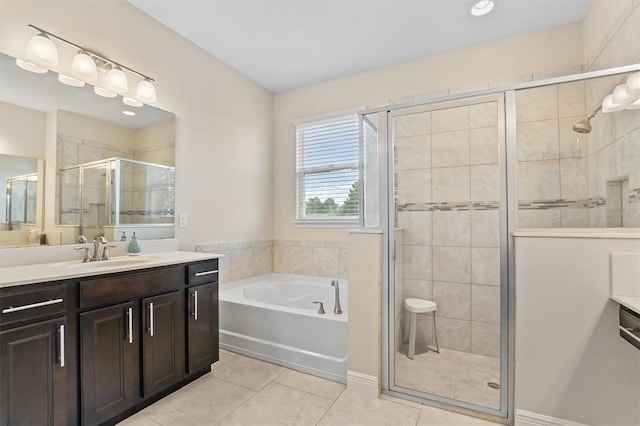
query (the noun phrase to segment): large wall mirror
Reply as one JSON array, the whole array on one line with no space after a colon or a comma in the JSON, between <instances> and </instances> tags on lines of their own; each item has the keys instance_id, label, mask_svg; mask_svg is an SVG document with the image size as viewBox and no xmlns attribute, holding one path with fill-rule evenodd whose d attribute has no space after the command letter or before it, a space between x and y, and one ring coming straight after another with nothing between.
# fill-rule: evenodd
<instances>
[{"instance_id":1,"label":"large wall mirror","mask_svg":"<svg viewBox=\"0 0 640 426\"><path fill-rule=\"evenodd\" d=\"M175 115L148 105L140 107L124 105L121 96L107 98L96 95L92 86L73 87L60 83L56 73L37 74L25 71L16 65L15 58L0 53L0 178L7 191L0 209L0 247L74 244L84 235L89 241L101 234L111 241L130 237L134 231L139 238L172 238L174 234L174 208L175 192L174 177Z\"/></svg>"}]
</instances>

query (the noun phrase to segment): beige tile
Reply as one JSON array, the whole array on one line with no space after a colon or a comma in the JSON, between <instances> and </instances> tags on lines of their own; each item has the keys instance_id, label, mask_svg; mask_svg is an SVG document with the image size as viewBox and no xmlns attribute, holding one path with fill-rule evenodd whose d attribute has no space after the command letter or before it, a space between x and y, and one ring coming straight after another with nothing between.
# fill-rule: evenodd
<instances>
[{"instance_id":1,"label":"beige tile","mask_svg":"<svg viewBox=\"0 0 640 426\"><path fill-rule=\"evenodd\" d=\"M500 282L500 248L472 248L471 253L472 272L471 274L473 284L481 284L499 286Z\"/></svg>"},{"instance_id":2,"label":"beige tile","mask_svg":"<svg viewBox=\"0 0 640 426\"><path fill-rule=\"evenodd\" d=\"M339 269L338 274L339 278L348 278L348 276L349 250L347 249L340 248L339 251Z\"/></svg>"},{"instance_id":3,"label":"beige tile","mask_svg":"<svg viewBox=\"0 0 640 426\"><path fill-rule=\"evenodd\" d=\"M428 280L432 280L432 248L429 246L404 246L403 253L403 272L405 278Z\"/></svg>"},{"instance_id":4,"label":"beige tile","mask_svg":"<svg viewBox=\"0 0 640 426\"><path fill-rule=\"evenodd\" d=\"M472 166L470 167L471 201L480 201L495 202L500 200L500 169L498 165L484 165Z\"/></svg>"},{"instance_id":5,"label":"beige tile","mask_svg":"<svg viewBox=\"0 0 640 426\"><path fill-rule=\"evenodd\" d=\"M327 399L334 400L345 390L345 386L341 383L336 382L300 372L293 370L287 370L275 379L274 382L313 394Z\"/></svg>"},{"instance_id":6,"label":"beige tile","mask_svg":"<svg viewBox=\"0 0 640 426\"><path fill-rule=\"evenodd\" d=\"M559 117L566 117L577 116L586 114L585 98L586 94L584 80L575 82L560 84L557 86L558 94L558 103Z\"/></svg>"},{"instance_id":7,"label":"beige tile","mask_svg":"<svg viewBox=\"0 0 640 426\"><path fill-rule=\"evenodd\" d=\"M475 285L471 285L471 320L495 324L500 324L500 286Z\"/></svg>"},{"instance_id":8,"label":"beige tile","mask_svg":"<svg viewBox=\"0 0 640 426\"><path fill-rule=\"evenodd\" d=\"M419 418L416 426L431 426L435 425L442 426L498 426L498 424L480 419L428 406L424 405L421 409Z\"/></svg>"},{"instance_id":9,"label":"beige tile","mask_svg":"<svg viewBox=\"0 0 640 426\"><path fill-rule=\"evenodd\" d=\"M438 133L465 130L469 129L469 106L464 106L462 107L450 108L434 111L431 112L432 117L432 133Z\"/></svg>"},{"instance_id":10,"label":"beige tile","mask_svg":"<svg viewBox=\"0 0 640 426\"><path fill-rule=\"evenodd\" d=\"M397 426L408 425L415 425L420 411L416 408L381 399L368 397L350 392L343 392L342 394L333 405L318 424L318 426L342 426L346 425L355 426L374 426L378 425L383 426L392 425Z\"/></svg>"},{"instance_id":11,"label":"beige tile","mask_svg":"<svg viewBox=\"0 0 640 426\"><path fill-rule=\"evenodd\" d=\"M518 162L518 200L543 200L558 199L560 196L560 179L559 160L548 160L544 161Z\"/></svg>"},{"instance_id":12,"label":"beige tile","mask_svg":"<svg viewBox=\"0 0 640 426\"><path fill-rule=\"evenodd\" d=\"M432 136L432 167L442 167L463 166L469 164L469 130L439 133Z\"/></svg>"},{"instance_id":13,"label":"beige tile","mask_svg":"<svg viewBox=\"0 0 640 426\"><path fill-rule=\"evenodd\" d=\"M223 349L219 349L219 360L212 364L211 366L212 370L216 369L218 368L237 356L235 353L227 351Z\"/></svg>"},{"instance_id":14,"label":"beige tile","mask_svg":"<svg viewBox=\"0 0 640 426\"><path fill-rule=\"evenodd\" d=\"M261 389L284 371L285 368L255 359L242 356L237 356L212 372L211 375L222 380L256 391Z\"/></svg>"},{"instance_id":15,"label":"beige tile","mask_svg":"<svg viewBox=\"0 0 640 426\"><path fill-rule=\"evenodd\" d=\"M516 131L518 161L550 160L559 158L559 140L558 119L549 119L551 120L534 121L530 122L518 123Z\"/></svg>"},{"instance_id":16,"label":"beige tile","mask_svg":"<svg viewBox=\"0 0 640 426\"><path fill-rule=\"evenodd\" d=\"M488 127L494 127L498 125L498 106L497 102L488 102L486 103L471 105L469 108L470 124L470 128L473 129Z\"/></svg>"},{"instance_id":17,"label":"beige tile","mask_svg":"<svg viewBox=\"0 0 640 426\"><path fill-rule=\"evenodd\" d=\"M447 318L441 317L437 317L436 324L438 339L439 347L465 352L471 352L471 321Z\"/></svg>"},{"instance_id":18,"label":"beige tile","mask_svg":"<svg viewBox=\"0 0 640 426\"><path fill-rule=\"evenodd\" d=\"M286 246L281 246L279 245L274 247L274 257L273 261L274 265L274 272L279 273L289 273L289 248Z\"/></svg>"},{"instance_id":19,"label":"beige tile","mask_svg":"<svg viewBox=\"0 0 640 426\"><path fill-rule=\"evenodd\" d=\"M313 274L313 252L311 247L300 247L292 246L288 248L289 264L289 268L288 273L294 274L311 275Z\"/></svg>"},{"instance_id":20,"label":"beige tile","mask_svg":"<svg viewBox=\"0 0 640 426\"><path fill-rule=\"evenodd\" d=\"M587 158L574 158L572 159L560 159L560 166L561 192L561 198L568 200L573 200L588 198L588 186L587 163Z\"/></svg>"},{"instance_id":21,"label":"beige tile","mask_svg":"<svg viewBox=\"0 0 640 426\"><path fill-rule=\"evenodd\" d=\"M560 158L572 158L583 157L587 155L588 140L588 136L584 134L580 134L572 130L573 126L580 121L584 119L584 116L577 116L575 117L567 117L559 119L559 149Z\"/></svg>"},{"instance_id":22,"label":"beige tile","mask_svg":"<svg viewBox=\"0 0 640 426\"><path fill-rule=\"evenodd\" d=\"M421 136L405 137L396 139L396 165L398 170L424 169L431 167L431 135L423 135Z\"/></svg>"},{"instance_id":23,"label":"beige tile","mask_svg":"<svg viewBox=\"0 0 640 426\"><path fill-rule=\"evenodd\" d=\"M432 197L431 188L431 169L419 169L417 170L398 171L397 176L397 191L398 201L400 204L411 203L420 203L431 202Z\"/></svg>"},{"instance_id":24,"label":"beige tile","mask_svg":"<svg viewBox=\"0 0 640 426\"><path fill-rule=\"evenodd\" d=\"M497 324L489 324L477 322L472 322L472 353L487 356L498 357L500 353L500 326Z\"/></svg>"},{"instance_id":25,"label":"beige tile","mask_svg":"<svg viewBox=\"0 0 640 426\"><path fill-rule=\"evenodd\" d=\"M554 85L522 90L516 92L516 118L518 123L558 118L558 110L557 87Z\"/></svg>"},{"instance_id":26,"label":"beige tile","mask_svg":"<svg viewBox=\"0 0 640 426\"><path fill-rule=\"evenodd\" d=\"M148 417L141 413L137 413L117 424L119 426L163 426L159 423L157 423Z\"/></svg>"},{"instance_id":27,"label":"beige tile","mask_svg":"<svg viewBox=\"0 0 640 426\"><path fill-rule=\"evenodd\" d=\"M520 209L518 213L518 228L536 228L540 227L545 228L553 228L561 226L561 214L558 209L540 210L524 210Z\"/></svg>"},{"instance_id":28,"label":"beige tile","mask_svg":"<svg viewBox=\"0 0 640 426\"><path fill-rule=\"evenodd\" d=\"M312 425L316 424L331 405L333 400L324 398L286 386L276 383L271 383L262 390L225 418L220 425Z\"/></svg>"},{"instance_id":29,"label":"beige tile","mask_svg":"<svg viewBox=\"0 0 640 426\"><path fill-rule=\"evenodd\" d=\"M474 165L479 164L494 164L499 162L499 135L497 127L486 127L488 128L470 129L470 164Z\"/></svg>"},{"instance_id":30,"label":"beige tile","mask_svg":"<svg viewBox=\"0 0 640 426\"><path fill-rule=\"evenodd\" d=\"M435 246L433 249L433 277L434 281L442 281L463 283L467 283L471 282L471 250L467 247L443 247Z\"/></svg>"},{"instance_id":31,"label":"beige tile","mask_svg":"<svg viewBox=\"0 0 640 426\"><path fill-rule=\"evenodd\" d=\"M629 175L631 188L637 187L637 183L631 182L640 169L640 127L638 129L622 137L615 142L614 149L616 160L616 165L617 175L620 176L627 174ZM640 126L640 118L637 123Z\"/></svg>"},{"instance_id":32,"label":"beige tile","mask_svg":"<svg viewBox=\"0 0 640 426\"><path fill-rule=\"evenodd\" d=\"M433 194L433 201L438 202L466 202L470 201L470 186L469 167L453 167L449 168L432 169Z\"/></svg>"},{"instance_id":33,"label":"beige tile","mask_svg":"<svg viewBox=\"0 0 640 426\"><path fill-rule=\"evenodd\" d=\"M404 244L409 245L427 245L432 243L432 212L422 211L403 211L397 213L397 226L403 229L404 240Z\"/></svg>"},{"instance_id":34,"label":"beige tile","mask_svg":"<svg viewBox=\"0 0 640 426\"><path fill-rule=\"evenodd\" d=\"M590 227L589 222L589 209L569 208L571 209L563 209L560 211L561 217L561 227L566 228L586 228Z\"/></svg>"},{"instance_id":35,"label":"beige tile","mask_svg":"<svg viewBox=\"0 0 640 426\"><path fill-rule=\"evenodd\" d=\"M162 425L179 425L189 426L212 425L219 423L223 418L231 413L256 393L243 387L207 376L205 376L193 383L179 390L144 410L143 414Z\"/></svg>"},{"instance_id":36,"label":"beige tile","mask_svg":"<svg viewBox=\"0 0 640 426\"><path fill-rule=\"evenodd\" d=\"M438 309L436 313L437 317L442 317L469 320L471 319L471 286L468 284L462 284L436 281L433 284L434 301L436 302Z\"/></svg>"},{"instance_id":37,"label":"beige tile","mask_svg":"<svg viewBox=\"0 0 640 426\"><path fill-rule=\"evenodd\" d=\"M471 245L474 247L499 247L500 243L499 210L495 210L477 211L471 211Z\"/></svg>"},{"instance_id":38,"label":"beige tile","mask_svg":"<svg viewBox=\"0 0 640 426\"><path fill-rule=\"evenodd\" d=\"M431 281L423 280L419 280L407 278L403 278L403 283L404 287L403 292L403 298L415 298L427 300L433 300L433 285ZM401 304L403 307L403 300L401 300Z\"/></svg>"},{"instance_id":39,"label":"beige tile","mask_svg":"<svg viewBox=\"0 0 640 426\"><path fill-rule=\"evenodd\" d=\"M338 277L339 263L339 248L313 248L313 275L317 276L334 278Z\"/></svg>"},{"instance_id":40,"label":"beige tile","mask_svg":"<svg viewBox=\"0 0 640 426\"><path fill-rule=\"evenodd\" d=\"M269 246L263 246L259 247L251 248L253 259L254 275L260 275L269 273L273 272L273 247Z\"/></svg>"},{"instance_id":41,"label":"beige tile","mask_svg":"<svg viewBox=\"0 0 640 426\"><path fill-rule=\"evenodd\" d=\"M433 211L433 244L443 246L469 246L471 237L470 230L470 211Z\"/></svg>"},{"instance_id":42,"label":"beige tile","mask_svg":"<svg viewBox=\"0 0 640 426\"><path fill-rule=\"evenodd\" d=\"M396 129L396 137L403 137L421 135L427 135L431 133L431 116L429 112L420 113L398 116L395 121Z\"/></svg>"},{"instance_id":43,"label":"beige tile","mask_svg":"<svg viewBox=\"0 0 640 426\"><path fill-rule=\"evenodd\" d=\"M235 249L231 251L231 279L235 281L253 276L253 258L252 254L251 249L241 248L243 249Z\"/></svg>"}]
</instances>

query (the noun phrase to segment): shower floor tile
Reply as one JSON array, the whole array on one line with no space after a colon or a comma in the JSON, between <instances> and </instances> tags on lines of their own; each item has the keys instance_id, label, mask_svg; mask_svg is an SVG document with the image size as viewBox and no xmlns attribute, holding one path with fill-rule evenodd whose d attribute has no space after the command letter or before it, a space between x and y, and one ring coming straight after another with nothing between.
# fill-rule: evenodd
<instances>
[{"instance_id":1,"label":"shower floor tile","mask_svg":"<svg viewBox=\"0 0 640 426\"><path fill-rule=\"evenodd\" d=\"M414 360L407 358L407 344L395 355L395 385L426 393L463 401L494 408L499 408L500 396L500 390L488 387L487 382L500 383L500 365L499 358L478 355L441 348L439 353L417 344Z\"/></svg>"}]
</instances>

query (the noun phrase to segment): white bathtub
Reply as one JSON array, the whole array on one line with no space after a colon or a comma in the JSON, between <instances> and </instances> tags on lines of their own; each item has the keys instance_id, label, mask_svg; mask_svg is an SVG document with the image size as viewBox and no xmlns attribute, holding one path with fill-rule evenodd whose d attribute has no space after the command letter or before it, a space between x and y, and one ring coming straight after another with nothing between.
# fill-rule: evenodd
<instances>
[{"instance_id":1,"label":"white bathtub","mask_svg":"<svg viewBox=\"0 0 640 426\"><path fill-rule=\"evenodd\" d=\"M221 285L219 294L220 306L220 347L312 374L345 383L347 368L347 279L339 279L340 298L343 315L334 315L334 288L330 284L332 279L288 274L268 274ZM312 301L323 301L326 314L317 314L319 305Z\"/></svg>"}]
</instances>

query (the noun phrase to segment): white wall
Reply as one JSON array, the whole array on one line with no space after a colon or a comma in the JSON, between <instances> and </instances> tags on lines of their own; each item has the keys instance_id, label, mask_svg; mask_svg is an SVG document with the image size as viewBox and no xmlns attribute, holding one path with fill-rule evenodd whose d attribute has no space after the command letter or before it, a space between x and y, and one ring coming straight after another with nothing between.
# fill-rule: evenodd
<instances>
[{"instance_id":1,"label":"white wall","mask_svg":"<svg viewBox=\"0 0 640 426\"><path fill-rule=\"evenodd\" d=\"M46 115L45 113L11 104L0 102L0 153L4 154L41 159L45 159L45 137Z\"/></svg>"},{"instance_id":2,"label":"white wall","mask_svg":"<svg viewBox=\"0 0 640 426\"><path fill-rule=\"evenodd\" d=\"M398 65L295 90L276 94L274 104L273 204L278 213L274 215L273 231L275 239L346 240L346 230L326 229L293 228L292 222L295 218L295 134L292 122L298 118L363 106L374 107L386 105L393 99L445 90L451 88L458 90L488 88L512 79L531 79L533 74L570 69L579 71L583 62L581 25L577 23L538 32L531 33Z\"/></svg>"},{"instance_id":3,"label":"white wall","mask_svg":"<svg viewBox=\"0 0 640 426\"><path fill-rule=\"evenodd\" d=\"M105 122L105 121L71 112L60 110L57 115L57 134L109 145L113 145L126 148L134 148L136 134L135 130Z\"/></svg>"},{"instance_id":4,"label":"white wall","mask_svg":"<svg viewBox=\"0 0 640 426\"><path fill-rule=\"evenodd\" d=\"M177 228L176 233L181 248L193 249L196 242L220 241L257 240L272 238L271 186L272 94L160 24L123 0L97 1L71 0L52 1L22 0L0 0L0 52L15 56L23 56L29 39L36 33L26 25L33 24L105 55L155 78L158 95L157 107L176 113L176 211L190 213L190 228Z\"/></svg>"},{"instance_id":5,"label":"white wall","mask_svg":"<svg viewBox=\"0 0 640 426\"><path fill-rule=\"evenodd\" d=\"M524 237L516 239L516 349L515 396L517 409L589 425L640 425L640 351L618 336L618 305L609 299L610 253L614 251L640 252L640 239L549 238Z\"/></svg>"}]
</instances>

